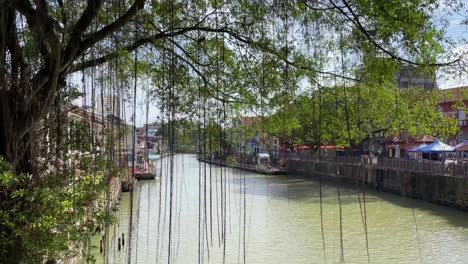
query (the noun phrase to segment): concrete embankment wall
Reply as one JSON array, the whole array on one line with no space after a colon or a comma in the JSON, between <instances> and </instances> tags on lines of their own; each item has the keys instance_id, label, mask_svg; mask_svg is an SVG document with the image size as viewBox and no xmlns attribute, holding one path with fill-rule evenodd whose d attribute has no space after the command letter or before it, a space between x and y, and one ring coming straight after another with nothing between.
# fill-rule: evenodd
<instances>
[{"instance_id":1,"label":"concrete embankment wall","mask_svg":"<svg viewBox=\"0 0 468 264\"><path fill-rule=\"evenodd\" d=\"M319 178L348 183L355 184L356 180L360 183L365 182L367 186L377 190L398 194L402 196L425 200L431 202L468 211L468 178L456 177L432 174L391 169L389 168L378 168L374 166L368 166L348 164L341 164L326 162L290 160L288 164L288 173L298 175L309 176L315 179Z\"/></svg>"}]
</instances>

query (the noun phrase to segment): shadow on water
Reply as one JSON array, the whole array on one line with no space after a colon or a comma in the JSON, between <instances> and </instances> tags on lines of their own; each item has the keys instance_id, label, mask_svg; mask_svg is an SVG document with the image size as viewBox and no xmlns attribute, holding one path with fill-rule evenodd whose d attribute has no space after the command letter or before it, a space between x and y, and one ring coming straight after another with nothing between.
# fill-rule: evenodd
<instances>
[{"instance_id":1,"label":"shadow on water","mask_svg":"<svg viewBox=\"0 0 468 264\"><path fill-rule=\"evenodd\" d=\"M403 197L397 194L383 192L379 192L373 191L374 195L378 195L379 198L385 201L400 207L402 208L411 209L411 208L439 217L441 217L447 220L449 224L455 226L455 227L468 228L468 213L455 208L448 207L438 204L414 198L407 197Z\"/></svg>"},{"instance_id":2,"label":"shadow on water","mask_svg":"<svg viewBox=\"0 0 468 264\"><path fill-rule=\"evenodd\" d=\"M320 203L320 184L319 179L301 176L291 175L266 175L246 173L246 183L247 193L257 196L266 196L272 199L279 199L311 202L316 203ZM322 202L333 204L337 203L337 187L340 186L341 200L342 204L349 204L358 203L356 187L354 185L342 183L339 185L335 182L323 179L322 182ZM232 182L239 185L238 192L243 192L243 181L240 177L234 179ZM367 204L381 200L377 197L371 196L366 198ZM237 175L242 176L242 171ZM254 184L257 187L253 188Z\"/></svg>"},{"instance_id":3,"label":"shadow on water","mask_svg":"<svg viewBox=\"0 0 468 264\"><path fill-rule=\"evenodd\" d=\"M242 194L245 188L248 195L263 196L273 199L291 200L315 203L320 203L320 183L318 178L313 178L305 176L291 175L268 175L258 174L237 170L232 170L234 176L231 181L238 186L235 191ZM397 194L377 191L368 187L365 188L366 196L366 204L375 203L384 201L405 209L413 209L446 219L450 225L463 228L468 228L468 213L460 210L413 198L403 197ZM322 203L327 204L337 204L337 187L340 187L342 205L355 204L358 206L359 202L357 195L357 190L355 184L345 183L339 183L335 181L322 179ZM243 186L243 175L245 175L245 187Z\"/></svg>"}]
</instances>

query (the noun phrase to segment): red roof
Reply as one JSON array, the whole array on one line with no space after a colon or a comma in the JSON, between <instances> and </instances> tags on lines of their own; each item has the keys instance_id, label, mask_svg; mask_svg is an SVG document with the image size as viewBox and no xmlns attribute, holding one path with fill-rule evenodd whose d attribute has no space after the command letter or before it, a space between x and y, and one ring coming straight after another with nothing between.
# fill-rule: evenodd
<instances>
[{"instance_id":1,"label":"red roof","mask_svg":"<svg viewBox=\"0 0 468 264\"><path fill-rule=\"evenodd\" d=\"M457 149L455 150L457 151L468 151L468 145L466 145L461 147Z\"/></svg>"},{"instance_id":2,"label":"red roof","mask_svg":"<svg viewBox=\"0 0 468 264\"><path fill-rule=\"evenodd\" d=\"M304 146L299 146L295 148L298 150L307 150L311 148L308 146L302 145Z\"/></svg>"},{"instance_id":3,"label":"red roof","mask_svg":"<svg viewBox=\"0 0 468 264\"><path fill-rule=\"evenodd\" d=\"M401 143L405 143L405 141L401 139L401 138L397 136L392 135L388 137L387 138L387 142L395 144Z\"/></svg>"},{"instance_id":4,"label":"red roof","mask_svg":"<svg viewBox=\"0 0 468 264\"><path fill-rule=\"evenodd\" d=\"M327 150L336 149L343 150L344 148L345 147L341 146L327 145L325 146L320 146L319 149L323 150Z\"/></svg>"},{"instance_id":5,"label":"red roof","mask_svg":"<svg viewBox=\"0 0 468 264\"><path fill-rule=\"evenodd\" d=\"M401 148L405 150L415 149L416 148L421 147L422 143L408 143L401 146Z\"/></svg>"},{"instance_id":6,"label":"red roof","mask_svg":"<svg viewBox=\"0 0 468 264\"><path fill-rule=\"evenodd\" d=\"M439 103L455 102L456 101L461 99L463 100L467 100L468 98L468 87L466 86L461 86L463 87L458 87L447 89L441 90L441 94L439 99Z\"/></svg>"},{"instance_id":7,"label":"red roof","mask_svg":"<svg viewBox=\"0 0 468 264\"><path fill-rule=\"evenodd\" d=\"M431 143L435 141L436 140L432 137L428 136L425 136L421 138L415 138L415 142L422 143Z\"/></svg>"}]
</instances>

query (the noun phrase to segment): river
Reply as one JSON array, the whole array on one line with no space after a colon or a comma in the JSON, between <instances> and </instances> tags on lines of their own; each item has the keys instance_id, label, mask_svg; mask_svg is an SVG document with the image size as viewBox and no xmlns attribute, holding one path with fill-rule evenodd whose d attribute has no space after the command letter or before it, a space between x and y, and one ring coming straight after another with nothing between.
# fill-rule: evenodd
<instances>
[{"instance_id":1,"label":"river","mask_svg":"<svg viewBox=\"0 0 468 264\"><path fill-rule=\"evenodd\" d=\"M170 263L224 263L254 263L374 263L378 264L423 263L431 264L468 263L468 213L396 195L366 190L364 203L363 192L358 196L355 186L316 181L302 177L275 175L264 175L226 168L199 163L194 155L175 155L172 177L172 200L170 184L170 158L162 159L162 177L152 181L140 181L135 186L133 194L133 219L132 246L128 248L130 211L130 194L124 194L119 210L115 212L116 222L109 230L106 254L99 254L99 238L95 237L92 252L98 263L128 263L128 256L131 255L131 263L168 263L168 255L171 254ZM119 252L116 244L123 232L125 244ZM206 192L203 179L206 171ZM210 195L210 170L212 186ZM171 244L169 248L169 232L171 237ZM337 197L340 190L340 203Z\"/></svg>"}]
</instances>

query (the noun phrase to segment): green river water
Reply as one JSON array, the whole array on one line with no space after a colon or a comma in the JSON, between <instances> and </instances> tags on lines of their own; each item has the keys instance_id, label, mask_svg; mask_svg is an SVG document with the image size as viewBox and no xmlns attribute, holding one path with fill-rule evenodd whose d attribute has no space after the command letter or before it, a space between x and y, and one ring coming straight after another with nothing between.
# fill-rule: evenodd
<instances>
[{"instance_id":1,"label":"green river water","mask_svg":"<svg viewBox=\"0 0 468 264\"><path fill-rule=\"evenodd\" d=\"M390 194L366 190L365 213L362 192L359 200L355 187L350 185L340 186L342 221L340 230L340 209L337 192L338 184L322 182L322 203L320 203L320 182L302 177L275 175L264 175L215 166L211 166L212 189L210 218L210 199L209 188L210 166L197 162L195 155L175 155L174 162L171 229L169 227L170 189L169 157L157 162L162 166L162 177L152 181L140 181L135 186L133 196L133 225L131 253L128 248L130 209L130 194L124 193L118 211L114 212L118 221L109 229L105 255L99 252L99 237L94 238L92 252L98 263L127 263L130 254L131 263L223 263L223 257L226 263L327 263L432 263L437 264L468 263L468 213ZM201 208L199 198L199 174L204 175L205 165L207 172L206 208L204 201L203 180L202 185ZM119 252L117 242L123 232L126 243ZM367 249L364 222L367 223ZM221 186L226 190L221 200ZM169 228L171 231L171 246L169 246ZM224 245L222 233L226 233ZM168 262L169 247L171 256Z\"/></svg>"}]
</instances>

